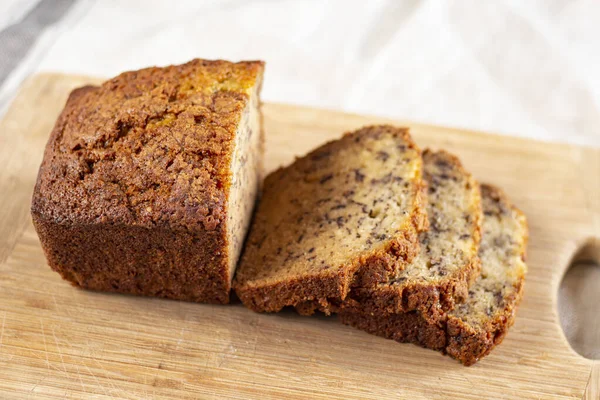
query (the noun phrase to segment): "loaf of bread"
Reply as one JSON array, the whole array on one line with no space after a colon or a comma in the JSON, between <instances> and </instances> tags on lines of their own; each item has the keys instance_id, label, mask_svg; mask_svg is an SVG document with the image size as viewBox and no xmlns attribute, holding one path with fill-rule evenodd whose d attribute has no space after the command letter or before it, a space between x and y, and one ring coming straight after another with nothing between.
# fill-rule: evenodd
<instances>
[{"instance_id":1,"label":"loaf of bread","mask_svg":"<svg viewBox=\"0 0 600 400\"><path fill-rule=\"evenodd\" d=\"M513 324L517 306L521 297L527 268L524 262L528 235L525 216L512 205L501 190L488 185L481 185L484 212L482 238L479 253L482 265L481 275L469 290L467 300L435 322L429 321L416 311L407 313L380 315L341 310L338 316L342 322L368 332L401 342L410 342L444 352L467 365L471 365L486 355L504 339L509 327Z\"/></svg>"},{"instance_id":2,"label":"loaf of bread","mask_svg":"<svg viewBox=\"0 0 600 400\"><path fill-rule=\"evenodd\" d=\"M82 288L214 303L228 303L232 280L261 181L262 140L259 93L264 67L263 62L239 62L195 60L182 65L147 69L123 73L99 86L87 86L73 91L50 136L34 191L31 210L34 223L50 266L65 279Z\"/></svg>"},{"instance_id":3,"label":"loaf of bread","mask_svg":"<svg viewBox=\"0 0 600 400\"><path fill-rule=\"evenodd\" d=\"M264 191L234 282L236 293L245 305L255 311L277 311L286 306L295 306L308 300L326 304L327 299L345 299L351 285L372 285L394 276L418 254L418 235L426 226L421 154L406 130L384 125L367 127L345 135L339 140L325 144L287 167L277 170L266 178Z\"/></svg>"},{"instance_id":4,"label":"loaf of bread","mask_svg":"<svg viewBox=\"0 0 600 400\"><path fill-rule=\"evenodd\" d=\"M373 314L396 313L419 310L423 316L433 321L439 318L446 311L453 309L456 303L464 301L468 292L468 288L480 273L480 263L477 254L479 245L482 214L479 185L469 172L465 170L457 157L443 150L435 152L427 150L423 152L424 175L428 188L427 204L426 208L429 220L429 230L420 234L420 252L410 264L390 278L387 282L368 287L358 287L352 288L347 298L341 302L330 301L329 307L323 307L313 302L313 307L306 303L298 306L297 310L302 314L311 314L314 310L327 308L332 311L343 309Z\"/></svg>"}]
</instances>

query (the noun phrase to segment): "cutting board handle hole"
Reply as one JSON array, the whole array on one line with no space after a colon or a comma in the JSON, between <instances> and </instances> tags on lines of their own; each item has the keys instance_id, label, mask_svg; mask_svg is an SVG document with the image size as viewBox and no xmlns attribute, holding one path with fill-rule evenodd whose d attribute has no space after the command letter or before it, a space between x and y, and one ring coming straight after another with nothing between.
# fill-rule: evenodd
<instances>
[{"instance_id":1,"label":"cutting board handle hole","mask_svg":"<svg viewBox=\"0 0 600 400\"><path fill-rule=\"evenodd\" d=\"M562 329L564 334L573 350L585 358L590 359L600 360L600 303L592 301L600 289L600 238L591 238L584 243L575 254L568 269L563 277L559 290L558 299L558 312Z\"/></svg>"}]
</instances>

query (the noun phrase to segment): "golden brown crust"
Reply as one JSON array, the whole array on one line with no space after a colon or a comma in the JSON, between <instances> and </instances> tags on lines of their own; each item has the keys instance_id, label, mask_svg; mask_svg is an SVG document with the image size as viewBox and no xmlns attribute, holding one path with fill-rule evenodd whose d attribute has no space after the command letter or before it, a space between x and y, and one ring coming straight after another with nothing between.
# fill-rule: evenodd
<instances>
[{"instance_id":1,"label":"golden brown crust","mask_svg":"<svg viewBox=\"0 0 600 400\"><path fill-rule=\"evenodd\" d=\"M522 297L524 283L522 279L513 298L507 299L509 304L501 315L497 316L482 329L474 329L463 323L460 319L454 318L441 319L437 322L429 322L417 312L382 316L375 316L363 314L357 312L343 311L338 314L341 322L366 332L404 343L412 343L447 354L469 367L491 352L493 348L501 343L515 319L517 307Z\"/></svg>"},{"instance_id":2,"label":"golden brown crust","mask_svg":"<svg viewBox=\"0 0 600 400\"><path fill-rule=\"evenodd\" d=\"M128 227L105 224L74 225L60 224L37 215L33 215L33 222L39 237L50 267L75 286L85 289L106 292L114 292L217 304L225 304L229 302L230 283L227 266L218 262L212 263L206 261L207 254L215 254L223 249L224 243L217 235L198 235L185 231L159 227L151 229L132 226Z\"/></svg>"},{"instance_id":3,"label":"golden brown crust","mask_svg":"<svg viewBox=\"0 0 600 400\"><path fill-rule=\"evenodd\" d=\"M277 282L269 285L263 285L256 287L247 286L242 289L234 284L234 288L237 295L247 308L257 312L276 312L287 306L304 302L307 299L317 299L322 298L324 293L329 297L344 297L348 291L350 282L352 277L346 268L335 273L326 275L325 274L288 280L284 283Z\"/></svg>"},{"instance_id":4,"label":"golden brown crust","mask_svg":"<svg viewBox=\"0 0 600 400\"><path fill-rule=\"evenodd\" d=\"M374 284L386 279L409 263L418 251L418 233L426 228L427 221L423 205L423 185L421 179L421 160L418 156L420 152L406 129L400 129L388 126L375 126L364 128L355 132L345 134L342 139L324 145L298 160L291 166L277 170L266 178L263 202L265 198L280 198L269 192L279 193L282 182L290 179L291 171L303 170L299 176L293 177L294 181L314 175L312 160L319 161L349 146L357 146L355 141L366 140L378 141L380 136L390 134L397 137L397 145L417 153L419 164L417 176L409 182L413 194L409 216L396 237L387 238L384 245L362 253L345 263L311 274L302 274L275 280L260 278L265 258L281 250L271 243L272 249L266 250L261 248L266 236L272 235L269 223L261 222L264 215L270 212L273 207L261 204L247 242L245 252L237 272L234 287L238 296L246 306L256 311L277 311L284 307L314 300L321 302L328 298L345 299L351 285L362 284ZM362 182L363 178L360 172L356 172L357 181ZM313 248L297 257L306 257ZM300 234L298 242L306 237ZM326 179L318 178L325 181L332 178L328 175Z\"/></svg>"},{"instance_id":5,"label":"golden brown crust","mask_svg":"<svg viewBox=\"0 0 600 400\"><path fill-rule=\"evenodd\" d=\"M197 60L181 65L126 72L98 86L87 86L73 91L55 125L46 148L33 196L31 210L33 219L51 267L79 286L99 290L110 290L214 302L227 302L231 278L228 271L226 219L231 180L230 168L235 134L254 87L260 84L264 62L237 62ZM169 270L165 275L189 280L196 288L179 287L168 294L155 292L154 282L161 281L158 271L135 274L131 266L141 260ZM108 270L103 282L95 272L103 269L100 259L112 263L114 271L122 271L113 277ZM198 294L202 286L205 296ZM114 241L117 237L129 242Z\"/></svg>"},{"instance_id":6,"label":"golden brown crust","mask_svg":"<svg viewBox=\"0 0 600 400\"><path fill-rule=\"evenodd\" d=\"M399 287L389 286L382 288L376 292L368 288L353 288L345 301L327 310L322 306L318 309L324 312L328 311L335 312L342 309L347 311L364 312L375 315L384 314L396 314L418 310L427 320L436 321L443 317L446 312L453 309L457 303L464 301L468 295L468 289L480 274L481 265L478 257L473 257L470 262L458 270L452 275L435 283L416 282Z\"/></svg>"},{"instance_id":7,"label":"golden brown crust","mask_svg":"<svg viewBox=\"0 0 600 400\"><path fill-rule=\"evenodd\" d=\"M525 269L516 264L505 268L511 268L511 272L506 274L517 274L512 287L501 300L502 307L490 317L475 324L467 322L454 312L449 312L437 321L429 321L417 312L391 315L373 315L357 312L343 311L339 313L340 320L344 323L377 335L401 342L409 342L446 353L466 365L472 365L486 355L496 346L501 343L507 332L514 322L517 307L522 297L525 277ZM522 235L513 239L519 244L518 253L521 259L525 259L527 239L527 229L526 220L522 212L512 205L501 190L489 185L482 185L482 196L492 199L498 206L498 212L488 209L490 219L493 215L504 214L506 210L511 210L514 218L521 227L520 232L515 234Z\"/></svg>"},{"instance_id":8,"label":"golden brown crust","mask_svg":"<svg viewBox=\"0 0 600 400\"><path fill-rule=\"evenodd\" d=\"M135 224L139 226L178 226L186 229L220 230L225 217L226 197L231 177L229 169L234 136L252 87L259 80L264 66L262 62L231 63L224 61L194 60L183 65L126 72L96 87L88 86L76 90L72 93L51 134L40 170L31 210L52 219L82 223Z\"/></svg>"}]
</instances>

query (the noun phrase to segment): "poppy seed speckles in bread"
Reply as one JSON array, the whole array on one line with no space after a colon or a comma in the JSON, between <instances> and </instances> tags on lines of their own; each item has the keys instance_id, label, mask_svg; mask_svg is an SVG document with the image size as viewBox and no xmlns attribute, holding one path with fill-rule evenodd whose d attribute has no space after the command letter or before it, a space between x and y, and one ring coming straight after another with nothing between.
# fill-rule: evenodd
<instances>
[{"instance_id":1,"label":"poppy seed speckles in bread","mask_svg":"<svg viewBox=\"0 0 600 400\"><path fill-rule=\"evenodd\" d=\"M236 292L245 305L256 311L274 311L309 300L324 301L329 298L344 299L351 285L381 282L394 275L413 259L418 252L418 233L426 227L421 154L405 129L381 125L366 127L345 135L341 139L325 144L287 167L279 169L266 178L264 190L237 274L234 285Z\"/></svg>"},{"instance_id":2,"label":"poppy seed speckles in bread","mask_svg":"<svg viewBox=\"0 0 600 400\"><path fill-rule=\"evenodd\" d=\"M482 239L479 251L482 266L481 275L470 288L465 302L456 306L454 310L447 312L436 322L429 321L418 312L378 315L348 311L342 311L339 315L342 322L374 334L401 342L410 342L446 353L466 365L471 365L485 356L503 340L514 320L517 307L521 299L527 267L524 262L528 237L527 223L524 214L512 205L504 193L499 189L489 185L481 185L484 215L482 227Z\"/></svg>"}]
</instances>

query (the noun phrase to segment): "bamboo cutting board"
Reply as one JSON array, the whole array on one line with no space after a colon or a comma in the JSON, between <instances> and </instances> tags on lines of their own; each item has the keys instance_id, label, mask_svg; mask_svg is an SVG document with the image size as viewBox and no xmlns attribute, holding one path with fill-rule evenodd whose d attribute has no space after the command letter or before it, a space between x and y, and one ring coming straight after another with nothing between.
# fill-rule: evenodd
<instances>
[{"instance_id":1,"label":"bamboo cutting board","mask_svg":"<svg viewBox=\"0 0 600 400\"><path fill-rule=\"evenodd\" d=\"M529 218L531 234L525 295L515 324L501 346L473 367L465 367L435 352L382 339L342 325L330 317L304 318L290 312L271 315L256 314L239 305L217 306L87 292L73 288L48 268L29 216L30 198L46 139L71 89L93 81L89 78L42 74L27 81L0 126L0 398L114 398L137 399L160 398L186 399L199 398L409 398L413 399L492 398L600 398L600 363L584 359L570 348L560 328L556 307L558 286L574 255L585 246L588 254L600 260L600 150L549 144L450 129L410 124L415 140L423 147L446 148L458 154L478 179L501 186ZM271 170L344 131L383 119L299 107L267 104L264 109L267 138L267 168Z\"/></svg>"}]
</instances>

